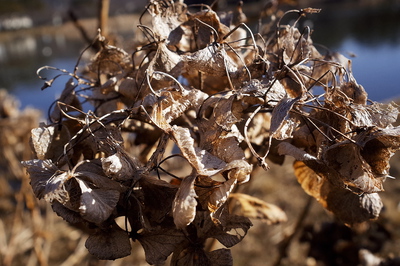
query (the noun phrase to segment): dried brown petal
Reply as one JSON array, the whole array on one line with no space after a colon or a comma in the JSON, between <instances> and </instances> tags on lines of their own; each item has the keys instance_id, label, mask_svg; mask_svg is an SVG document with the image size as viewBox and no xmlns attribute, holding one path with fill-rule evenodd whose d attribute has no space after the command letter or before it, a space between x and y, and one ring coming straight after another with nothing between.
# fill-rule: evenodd
<instances>
[{"instance_id":1,"label":"dried brown petal","mask_svg":"<svg viewBox=\"0 0 400 266\"><path fill-rule=\"evenodd\" d=\"M229 180L224 182L219 186L214 189L208 200L208 208L211 213L212 213L218 210L227 200L230 194L237 182L237 179L233 178L229 179Z\"/></svg>"},{"instance_id":2,"label":"dried brown petal","mask_svg":"<svg viewBox=\"0 0 400 266\"><path fill-rule=\"evenodd\" d=\"M358 195L347 189L333 185L326 179L320 176L302 162L297 161L294 165L295 169L295 173L304 190L310 195L317 199L325 208L334 213L335 216L343 222L350 225L374 219L378 217L383 205L379 196L377 193L365 193L361 195Z\"/></svg>"},{"instance_id":3,"label":"dried brown petal","mask_svg":"<svg viewBox=\"0 0 400 266\"><path fill-rule=\"evenodd\" d=\"M119 200L120 194L117 190L101 189L93 189L89 187L86 183L78 179L77 180L82 191L81 200L81 204L79 210L83 218L91 222L100 223L104 221L111 215Z\"/></svg>"},{"instance_id":4,"label":"dried brown petal","mask_svg":"<svg viewBox=\"0 0 400 266\"><path fill-rule=\"evenodd\" d=\"M98 258L104 260L113 260L124 257L130 255L131 251L131 246L128 234L123 230L115 224L108 229L104 230L99 230L94 234L90 235L86 241L85 245L89 252Z\"/></svg>"},{"instance_id":5,"label":"dried brown petal","mask_svg":"<svg viewBox=\"0 0 400 266\"><path fill-rule=\"evenodd\" d=\"M195 69L202 72L207 75L216 76L226 76L227 73L234 73L239 70L237 65L227 53L224 49L217 48L217 47L210 46L202 49L191 54L182 57L186 67L188 70Z\"/></svg>"},{"instance_id":6,"label":"dried brown petal","mask_svg":"<svg viewBox=\"0 0 400 266\"><path fill-rule=\"evenodd\" d=\"M336 189L324 190L328 193L321 195L326 198L327 209L333 212L338 219L347 224L352 225L356 223L360 223L371 219L375 219L379 217L380 211L382 210L383 204L378 194L376 193L365 193L360 196L355 194L348 190L334 188ZM328 183L324 184L328 186Z\"/></svg>"},{"instance_id":7,"label":"dried brown petal","mask_svg":"<svg viewBox=\"0 0 400 266\"><path fill-rule=\"evenodd\" d=\"M61 171L53 164L51 160L41 160L35 159L28 161L23 161L22 164L27 170L30 176L31 180L31 185L36 197L40 199L44 198L46 201L51 202L55 200L59 201L60 203L64 203L69 200L68 194L63 185L70 176L67 172Z\"/></svg>"},{"instance_id":8,"label":"dried brown petal","mask_svg":"<svg viewBox=\"0 0 400 266\"><path fill-rule=\"evenodd\" d=\"M122 150L108 157L101 159L102 167L106 175L117 181L122 181L131 179L135 179L134 176L138 168L139 168L138 163L134 163L135 159L128 157L128 154L122 152Z\"/></svg>"},{"instance_id":9,"label":"dried brown petal","mask_svg":"<svg viewBox=\"0 0 400 266\"><path fill-rule=\"evenodd\" d=\"M194 219L196 214L196 210L197 202L196 200L197 196L194 189L194 184L196 177L195 175L191 175L183 179L177 192L172 207L174 222L178 229L182 229L191 223Z\"/></svg>"},{"instance_id":10,"label":"dried brown petal","mask_svg":"<svg viewBox=\"0 0 400 266\"><path fill-rule=\"evenodd\" d=\"M165 218L169 217L169 213L171 212L171 207L175 196L178 189L174 186L162 180L161 180L147 176L142 176L139 181L141 187L143 191L143 198L144 211L148 217L151 217L151 221L155 223L161 223Z\"/></svg>"},{"instance_id":11,"label":"dried brown petal","mask_svg":"<svg viewBox=\"0 0 400 266\"><path fill-rule=\"evenodd\" d=\"M350 143L345 144L336 145L329 148L324 154L324 161L327 166L331 167L333 171L337 171L344 183L357 188L364 192L369 193L383 191L383 185L384 177L374 176L371 166L367 163L360 153L360 148L354 144Z\"/></svg>"},{"instance_id":12,"label":"dried brown petal","mask_svg":"<svg viewBox=\"0 0 400 266\"><path fill-rule=\"evenodd\" d=\"M281 99L278 103L273 110L272 115L270 129L270 133L272 137L279 139L283 139L291 137L291 133L292 133L297 124L292 121L293 120L287 120L287 117L293 106L300 98L288 98L284 97L286 98ZM293 122L287 122L291 121Z\"/></svg>"},{"instance_id":13,"label":"dried brown petal","mask_svg":"<svg viewBox=\"0 0 400 266\"><path fill-rule=\"evenodd\" d=\"M168 257L177 247L179 245L187 239L181 230L171 229L159 229L161 230L144 231L138 236L138 240L142 246L145 251L146 261L150 264L154 265L158 265L163 264Z\"/></svg>"},{"instance_id":14,"label":"dried brown petal","mask_svg":"<svg viewBox=\"0 0 400 266\"><path fill-rule=\"evenodd\" d=\"M222 244L226 247L231 247L235 245L241 241L245 236L246 235L248 230L252 225L252 224L248 218L240 216L232 215L230 215L226 222L226 223L223 224L224 228L220 233L216 232L214 233L214 237Z\"/></svg>"}]
</instances>

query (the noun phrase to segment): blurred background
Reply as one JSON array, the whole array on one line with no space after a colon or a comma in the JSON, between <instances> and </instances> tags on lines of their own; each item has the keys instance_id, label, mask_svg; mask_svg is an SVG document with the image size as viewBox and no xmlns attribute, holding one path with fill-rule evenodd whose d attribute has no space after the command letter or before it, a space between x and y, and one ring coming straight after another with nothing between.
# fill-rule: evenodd
<instances>
[{"instance_id":1,"label":"blurred background","mask_svg":"<svg viewBox=\"0 0 400 266\"><path fill-rule=\"evenodd\" d=\"M32 158L28 146L30 129L37 126L41 115L32 109L19 113L18 108L34 107L44 114L63 89L65 81L61 79L44 91L40 91L43 83L36 74L37 69L43 66L52 66L72 72L81 52L97 34L99 7L100 0L0 0L0 265L33 265L147 265L140 247L134 242L131 256L122 260L110 261L99 261L89 255L84 246L86 238L78 229L70 227L60 218L56 216L49 205L34 198L27 177L18 162ZM400 227L400 183L396 180L387 180L385 186L386 192L381 194L385 207L380 219L375 223L365 224L351 230L338 222L318 204L304 193L294 177L290 162L286 162L286 167L273 167L269 172L257 171L249 184L243 185L243 189L252 195L279 206L288 214L288 222L274 226L269 226L257 221L244 240L232 249L235 265L310 265L380 265L379 257L388 265L400 265ZM397 100L400 96L400 0L262 0L258 1L244 0L243 8L254 28L260 11L270 4L277 4L280 8L291 9L313 7L323 9L319 14L308 15L302 22L313 30L312 39L315 43L341 53L353 61L353 73L358 83L363 85L372 101ZM129 50L135 39L139 16L147 2L146 0L110 0L108 32L117 40L117 45ZM391 176L400 176L400 156L396 155L392 160ZM220 0L218 6L220 10L232 10L238 1ZM361 251L365 252L375 264L362 264L359 255ZM214 1L184 1L193 4L203 3L210 4ZM4 88L12 97L4 95Z\"/></svg>"},{"instance_id":2,"label":"blurred background","mask_svg":"<svg viewBox=\"0 0 400 266\"><path fill-rule=\"evenodd\" d=\"M24 107L29 105L42 109L46 109L62 88L54 87L45 92L39 91L43 83L37 78L36 71L41 66L48 65L72 71L80 53L87 45L78 29L72 25L71 18L74 17L81 22L89 38L94 38L98 26L96 20L99 8L99 0L0 0L0 88L5 88L19 99ZM283 1L271 0L263 0L259 1L245 0L243 10L250 17L257 18L261 9L269 2L278 2L287 8L298 8L311 7L322 8L321 13L308 16L304 23L314 30L312 37L313 41L330 49L339 52L353 60L353 71L358 83L362 84L369 94L369 98L375 101L383 101L400 96L400 0L354 0L350 1L324 0L287 0ZM126 38L121 42L126 45L133 41L137 27L137 14L143 11L147 0L111 0L109 13L110 17L110 32ZM220 10L226 10L238 2L233 0L219 0ZM212 0L205 1L191 0L190 3L202 3L212 4Z\"/></svg>"}]
</instances>

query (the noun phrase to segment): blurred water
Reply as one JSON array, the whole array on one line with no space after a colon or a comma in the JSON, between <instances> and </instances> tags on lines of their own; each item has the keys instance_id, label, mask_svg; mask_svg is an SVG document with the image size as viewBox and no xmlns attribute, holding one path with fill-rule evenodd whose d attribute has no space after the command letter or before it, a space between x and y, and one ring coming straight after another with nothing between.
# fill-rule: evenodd
<instances>
[{"instance_id":1,"label":"blurred water","mask_svg":"<svg viewBox=\"0 0 400 266\"><path fill-rule=\"evenodd\" d=\"M72 72L81 51L86 46L81 40L66 39L64 35L51 33L51 34L38 35L33 33L25 32L23 35L13 33L2 40L0 38L0 88L4 88L19 99L22 108L29 106L41 109L46 112L48 108L60 94L63 88L63 84L67 81L68 77L60 77L56 83L51 87L41 91L44 81L38 78L36 72L40 67L48 65L66 70ZM48 78L50 78L60 73L45 71L41 74Z\"/></svg>"},{"instance_id":2,"label":"blurred water","mask_svg":"<svg viewBox=\"0 0 400 266\"><path fill-rule=\"evenodd\" d=\"M325 6L321 14L312 15L308 22L314 25L313 40L345 55L354 54L353 63L353 73L358 83L363 85L372 100L379 101L400 97L400 13L399 5L395 4L389 9L381 10L361 9L350 9L346 12L339 13L337 5ZM48 65L72 71L81 51L86 45L79 39L70 39L64 35L55 33L38 35L30 34L25 31L23 35L12 33L12 37L0 38L0 88L5 88L18 97L21 102L22 107L31 106L38 108L46 112L51 103L55 100L62 90L67 77L61 79L50 88L40 91L43 83L36 75L36 71L40 66Z\"/></svg>"}]
</instances>

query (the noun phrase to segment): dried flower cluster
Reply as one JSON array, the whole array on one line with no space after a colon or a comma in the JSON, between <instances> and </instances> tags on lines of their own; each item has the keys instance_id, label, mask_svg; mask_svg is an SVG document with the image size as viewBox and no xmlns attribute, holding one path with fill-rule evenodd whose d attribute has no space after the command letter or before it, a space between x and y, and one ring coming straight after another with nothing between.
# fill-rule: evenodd
<instances>
[{"instance_id":1,"label":"dried flower cluster","mask_svg":"<svg viewBox=\"0 0 400 266\"><path fill-rule=\"evenodd\" d=\"M352 224L378 217L382 204L378 194L388 173L390 156L399 148L400 128L391 126L398 116L397 106L367 101L367 94L352 76L350 62L341 55L329 53L321 54L312 43L309 27L299 31L296 24L302 16L319 11L311 8L285 13L299 18L291 25L282 26L279 21L276 28L255 34L244 23L245 15L239 11L221 14L204 5L191 9L181 2L152 0L146 10L152 21L152 25L138 25L146 39L132 54L111 45L100 34L96 40L100 48L83 74L67 73L72 76L60 98L50 112L50 122L32 130L31 144L37 159L22 162L30 174L32 187L36 196L50 202L55 212L68 222L86 229L90 235L86 243L87 250L102 259L114 259L130 255L130 240L139 241L144 248L147 262L151 264L163 263L172 253L171 265L232 265L230 249L204 250L205 241L212 237L228 248L241 241L251 226L250 218L258 218L272 224L286 220L285 214L277 207L241 193L233 193L238 185L249 181L253 168L259 165L268 170L267 158L276 163L281 163L286 155L295 157L295 173L304 190L345 223ZM185 176L177 176L162 167L178 157L186 160L192 171ZM239 213L231 214L229 206L231 200L241 207ZM125 229L114 221L117 217L126 217ZM94 107L93 111L85 111L89 103ZM173 142L175 154L169 155ZM322 95L313 94L318 87ZM51 86L52 79L45 86Z\"/></svg>"}]
</instances>

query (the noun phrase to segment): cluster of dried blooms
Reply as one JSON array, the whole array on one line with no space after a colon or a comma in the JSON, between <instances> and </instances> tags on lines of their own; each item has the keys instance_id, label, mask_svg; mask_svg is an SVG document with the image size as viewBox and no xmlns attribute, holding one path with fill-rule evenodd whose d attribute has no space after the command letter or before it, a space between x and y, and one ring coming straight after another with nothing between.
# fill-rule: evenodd
<instances>
[{"instance_id":1,"label":"cluster of dried blooms","mask_svg":"<svg viewBox=\"0 0 400 266\"><path fill-rule=\"evenodd\" d=\"M394 105L367 101L367 94L352 76L350 62L341 55L329 53L321 54L312 43L309 28L297 29L298 20L307 14L319 11L311 8L286 12L297 17L293 24L284 26L278 21L276 28L255 34L244 23L245 16L242 12L217 13L207 6L189 8L182 2L152 0L145 11L151 16L152 25L138 25L146 39L132 54L111 45L99 34L96 41L100 48L83 74L68 73L72 78L50 113L50 122L32 130L31 143L37 159L22 162L31 176L31 184L36 196L50 202L55 212L68 222L86 229L89 234L86 245L89 251L102 259L114 259L130 255L130 240L141 242L149 264L161 264L171 255L171 265L232 265L230 249L205 250L206 239L215 239L228 248L241 241L251 226L250 218L259 218L271 224L286 220L284 213L277 207L236 191L237 186L249 180L254 167L269 168L266 159L280 164L287 155L295 158L295 173L304 190L345 223L350 225L378 217L382 206L378 192L383 190L382 184L388 175L389 159L400 146L400 128L391 126L399 113ZM161 166L179 158L185 160L192 170L185 177L172 173ZM230 201L241 207L236 215L230 212ZM125 227L116 223L116 217L125 217ZM318 88L322 91L320 95L312 93ZM93 111L85 111L89 103ZM52 79L44 86L51 86Z\"/></svg>"}]
</instances>

